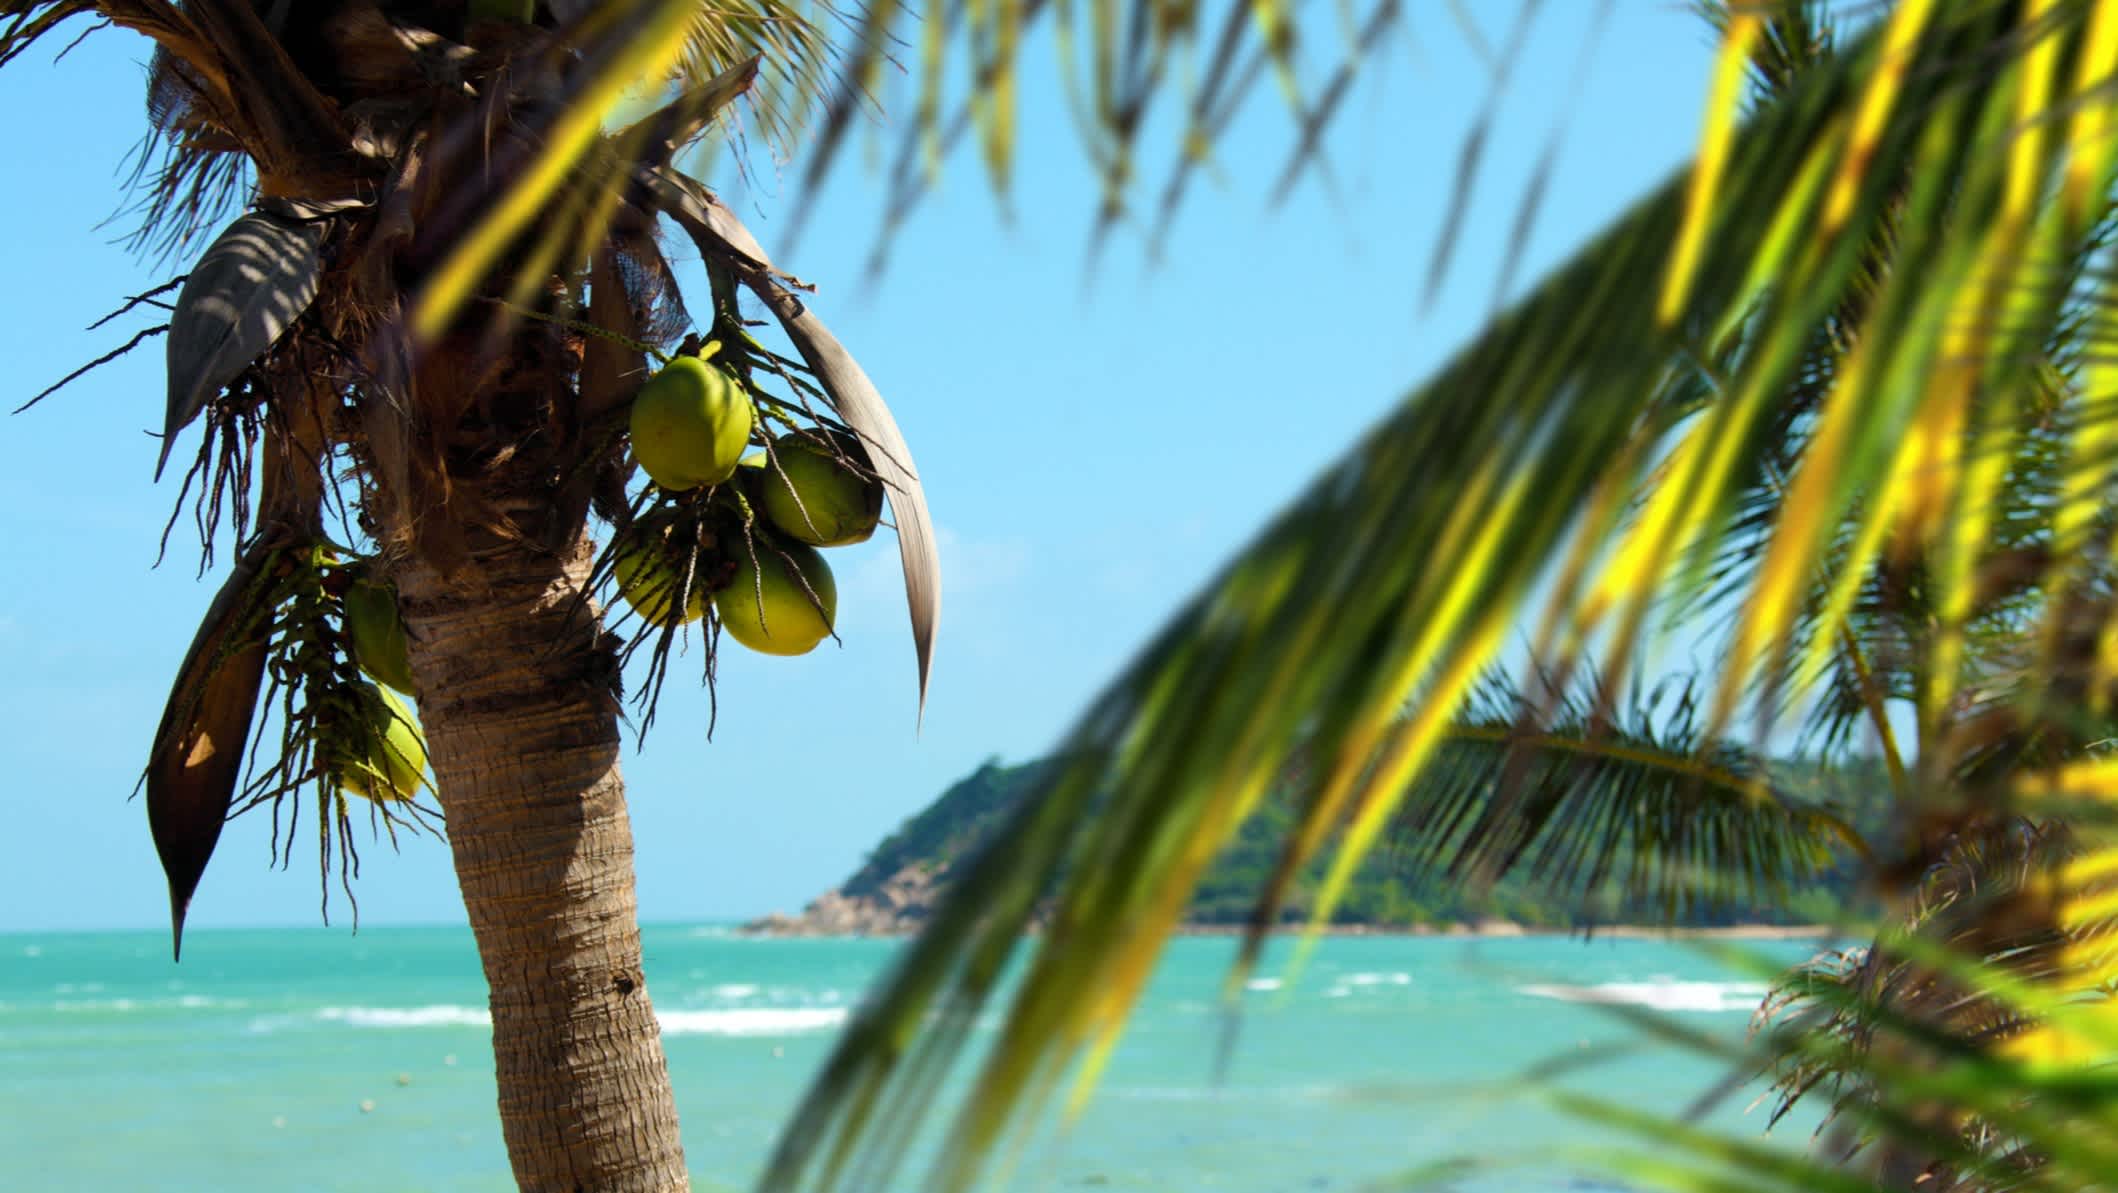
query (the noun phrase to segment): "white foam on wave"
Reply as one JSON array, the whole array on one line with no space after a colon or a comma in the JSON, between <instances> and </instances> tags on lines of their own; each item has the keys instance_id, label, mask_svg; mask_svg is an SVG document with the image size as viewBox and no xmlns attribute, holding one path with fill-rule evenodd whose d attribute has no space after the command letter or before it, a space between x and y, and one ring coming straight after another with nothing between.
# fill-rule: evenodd
<instances>
[{"instance_id":1,"label":"white foam on wave","mask_svg":"<svg viewBox=\"0 0 2118 1193\"><path fill-rule=\"evenodd\" d=\"M708 1035L732 1037L790 1036L834 1029L845 1021L848 1012L843 1008L751 1008L720 1010L676 1010L660 1012L658 1017L665 1035Z\"/></svg>"},{"instance_id":2,"label":"white foam on wave","mask_svg":"<svg viewBox=\"0 0 2118 1193\"><path fill-rule=\"evenodd\" d=\"M712 987L709 992L713 997L731 1000L742 1000L756 995L760 989L759 985L748 983L724 983Z\"/></svg>"},{"instance_id":3,"label":"white foam on wave","mask_svg":"<svg viewBox=\"0 0 2118 1193\"><path fill-rule=\"evenodd\" d=\"M65 1013L84 1012L113 1011L123 1012L139 1009L143 1004L132 998L115 998L110 999L72 1000L65 999L55 1000L52 1004L52 1010Z\"/></svg>"},{"instance_id":4,"label":"white foam on wave","mask_svg":"<svg viewBox=\"0 0 2118 1193\"><path fill-rule=\"evenodd\" d=\"M1610 982L1589 986L1554 984L1534 984L1515 987L1518 993L1576 1003L1639 1006L1666 1012L1753 1012L1769 990L1764 984L1742 982L1686 981L1660 977L1648 981Z\"/></svg>"},{"instance_id":5,"label":"white foam on wave","mask_svg":"<svg viewBox=\"0 0 2118 1193\"><path fill-rule=\"evenodd\" d=\"M365 1028L388 1028L490 1026L490 1016L486 1010L468 1006L443 1004L414 1007L324 1007L315 1013L315 1018Z\"/></svg>"},{"instance_id":6,"label":"white foam on wave","mask_svg":"<svg viewBox=\"0 0 2118 1193\"><path fill-rule=\"evenodd\" d=\"M1283 978L1252 978L1246 982L1246 987L1251 990L1258 991L1277 991L1283 986Z\"/></svg>"},{"instance_id":7,"label":"white foam on wave","mask_svg":"<svg viewBox=\"0 0 2118 1193\"><path fill-rule=\"evenodd\" d=\"M1348 975L1338 980L1341 984L1353 987L1388 985L1399 986L1408 986L1412 984L1412 975L1402 972L1380 973L1362 972Z\"/></svg>"},{"instance_id":8,"label":"white foam on wave","mask_svg":"<svg viewBox=\"0 0 2118 1193\"><path fill-rule=\"evenodd\" d=\"M731 1037L787 1036L834 1029L848 1016L844 1008L746 1008L718 1010L667 1010L657 1014L664 1033L671 1035L707 1035ZM417 1007L336 1006L320 1008L313 1018L360 1028L401 1029L441 1027L490 1027L490 1016L485 1009L459 1005L433 1005Z\"/></svg>"},{"instance_id":9,"label":"white foam on wave","mask_svg":"<svg viewBox=\"0 0 2118 1193\"><path fill-rule=\"evenodd\" d=\"M52 1010L64 1013L129 1012L144 1010L238 1008L248 1006L245 1000L225 999L193 994L171 999L156 998L140 999L125 997L94 999L56 999L49 1005Z\"/></svg>"}]
</instances>

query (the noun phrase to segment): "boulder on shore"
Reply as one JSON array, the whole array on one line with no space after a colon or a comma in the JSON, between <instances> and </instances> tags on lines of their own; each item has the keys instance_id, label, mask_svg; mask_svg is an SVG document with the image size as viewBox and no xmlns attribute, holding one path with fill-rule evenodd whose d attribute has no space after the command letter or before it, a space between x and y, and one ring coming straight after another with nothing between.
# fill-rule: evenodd
<instances>
[{"instance_id":1,"label":"boulder on shore","mask_svg":"<svg viewBox=\"0 0 2118 1193\"><path fill-rule=\"evenodd\" d=\"M906 867L890 877L872 893L848 895L839 890L829 891L810 903L798 917L775 913L742 925L743 933L770 936L897 936L917 931L931 912L945 868L930 868L916 865Z\"/></svg>"}]
</instances>

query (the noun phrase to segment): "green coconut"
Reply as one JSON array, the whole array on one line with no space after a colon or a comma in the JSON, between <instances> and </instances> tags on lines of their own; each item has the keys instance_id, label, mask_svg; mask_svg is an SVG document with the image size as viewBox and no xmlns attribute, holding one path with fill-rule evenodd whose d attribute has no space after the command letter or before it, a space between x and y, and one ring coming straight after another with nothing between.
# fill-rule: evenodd
<instances>
[{"instance_id":1,"label":"green coconut","mask_svg":"<svg viewBox=\"0 0 2118 1193\"><path fill-rule=\"evenodd\" d=\"M694 622L704 617L709 597L703 586L695 581L686 597L681 616L672 620L675 598L683 583L677 565L667 558L659 547L634 543L621 547L614 560L613 571L621 597L649 623L659 626Z\"/></svg>"},{"instance_id":2,"label":"green coconut","mask_svg":"<svg viewBox=\"0 0 2118 1193\"><path fill-rule=\"evenodd\" d=\"M831 633L836 611L836 584L828 565L817 551L803 543L770 544L759 541L754 562L747 551L739 551L732 584L713 595L714 606L725 632L746 647L768 654L787 656L806 654ZM808 590L813 590L817 603L812 603Z\"/></svg>"},{"instance_id":3,"label":"green coconut","mask_svg":"<svg viewBox=\"0 0 2118 1193\"><path fill-rule=\"evenodd\" d=\"M697 357L683 356L661 369L642 386L630 410L629 429L634 457L652 480L662 488L679 491L722 483L734 473L754 426L754 411L746 393L734 378Z\"/></svg>"},{"instance_id":4,"label":"green coconut","mask_svg":"<svg viewBox=\"0 0 2118 1193\"><path fill-rule=\"evenodd\" d=\"M754 450L741 458L732 481L733 488L722 490L723 494L739 494L741 499L747 501L754 510L760 502L767 478L771 475L767 453L762 450ZM732 508L740 504L731 496L728 503Z\"/></svg>"},{"instance_id":5,"label":"green coconut","mask_svg":"<svg viewBox=\"0 0 2118 1193\"><path fill-rule=\"evenodd\" d=\"M367 674L391 688L408 695L414 692L408 652L408 641L398 610L394 586L362 578L355 580L345 593L343 604L353 659Z\"/></svg>"},{"instance_id":6,"label":"green coconut","mask_svg":"<svg viewBox=\"0 0 2118 1193\"><path fill-rule=\"evenodd\" d=\"M410 801L426 787L427 748L423 734L407 705L389 689L364 683L359 698L367 720L363 747L359 757L341 760L337 768L339 781L346 791L377 801Z\"/></svg>"},{"instance_id":7,"label":"green coconut","mask_svg":"<svg viewBox=\"0 0 2118 1193\"><path fill-rule=\"evenodd\" d=\"M860 543L870 537L880 520L884 498L883 484L872 475L868 455L856 437L837 433L832 438L843 458L821 443L791 432L773 442L777 471L762 478L760 500L765 517L778 530L812 546L831 547Z\"/></svg>"}]
</instances>

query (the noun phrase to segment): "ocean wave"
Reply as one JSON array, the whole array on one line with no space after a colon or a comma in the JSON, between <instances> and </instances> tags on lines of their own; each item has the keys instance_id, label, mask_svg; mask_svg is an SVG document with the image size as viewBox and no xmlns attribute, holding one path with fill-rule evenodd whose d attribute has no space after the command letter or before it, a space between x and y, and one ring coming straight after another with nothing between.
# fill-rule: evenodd
<instances>
[{"instance_id":1,"label":"ocean wave","mask_svg":"<svg viewBox=\"0 0 2118 1193\"><path fill-rule=\"evenodd\" d=\"M1372 972L1360 972L1347 975L1338 979L1339 984L1352 987L1387 985L1400 986L1410 986L1413 980L1409 973L1401 972L1380 973Z\"/></svg>"},{"instance_id":2,"label":"ocean wave","mask_svg":"<svg viewBox=\"0 0 2118 1193\"><path fill-rule=\"evenodd\" d=\"M664 1034L739 1037L789 1036L832 1029L843 1023L848 1013L842 1008L746 1008L717 1010L667 1010L657 1013ZM490 1027L490 1015L484 1008L445 1004L413 1007L333 1006L319 1009L312 1017L317 1020L368 1029L405 1029L447 1027Z\"/></svg>"},{"instance_id":3,"label":"ocean wave","mask_svg":"<svg viewBox=\"0 0 2118 1193\"><path fill-rule=\"evenodd\" d=\"M51 1005L52 1010L63 1013L71 1013L109 1011L129 1011L140 1009L144 1004L138 1000L126 998L80 1000L64 999L55 1000Z\"/></svg>"},{"instance_id":4,"label":"ocean wave","mask_svg":"<svg viewBox=\"0 0 2118 1193\"><path fill-rule=\"evenodd\" d=\"M843 1008L745 1008L722 1010L678 1010L659 1012L658 1017L665 1035L707 1035L731 1037L760 1037L796 1035L834 1029L845 1021L848 1012Z\"/></svg>"},{"instance_id":5,"label":"ocean wave","mask_svg":"<svg viewBox=\"0 0 2118 1193\"><path fill-rule=\"evenodd\" d=\"M245 1000L225 999L193 994L172 998L137 998L127 997L79 999L64 998L56 999L49 1004L49 1010L62 1013L83 1013L151 1011L175 1009L193 1010L223 1008L241 1008L249 1005Z\"/></svg>"},{"instance_id":6,"label":"ocean wave","mask_svg":"<svg viewBox=\"0 0 2118 1193\"><path fill-rule=\"evenodd\" d=\"M1357 972L1336 977L1332 986L1323 992L1323 998L1341 999L1357 995L1373 995L1387 988L1409 988L1414 984L1412 975L1405 972Z\"/></svg>"},{"instance_id":7,"label":"ocean wave","mask_svg":"<svg viewBox=\"0 0 2118 1193\"><path fill-rule=\"evenodd\" d=\"M678 985L657 991L658 1001L664 1009L714 1009L744 1007L796 1008L841 1007L849 1002L847 994L839 989L751 982L732 981L713 984L696 983Z\"/></svg>"},{"instance_id":8,"label":"ocean wave","mask_svg":"<svg viewBox=\"0 0 2118 1193\"><path fill-rule=\"evenodd\" d=\"M1300 1084L1302 1085L1254 1087L1223 1085L1179 1086L1102 1086L1097 1091L1097 1097L1125 1101L1172 1102L1250 1102L1279 1103L1310 1102L1340 1097L1345 1088L1329 1084Z\"/></svg>"},{"instance_id":9,"label":"ocean wave","mask_svg":"<svg viewBox=\"0 0 2118 1193\"><path fill-rule=\"evenodd\" d=\"M1764 984L1746 982L1688 981L1659 977L1648 981L1610 982L1592 986L1553 984L1534 984L1515 987L1518 993L1570 1002L1607 1005L1631 1005L1672 1012L1753 1012L1769 990Z\"/></svg>"},{"instance_id":10,"label":"ocean wave","mask_svg":"<svg viewBox=\"0 0 2118 1193\"><path fill-rule=\"evenodd\" d=\"M322 1008L315 1013L315 1018L330 1022L342 1022L350 1026L369 1028L392 1028L490 1026L490 1015L485 1009L467 1006L442 1004L414 1007L331 1006Z\"/></svg>"}]
</instances>

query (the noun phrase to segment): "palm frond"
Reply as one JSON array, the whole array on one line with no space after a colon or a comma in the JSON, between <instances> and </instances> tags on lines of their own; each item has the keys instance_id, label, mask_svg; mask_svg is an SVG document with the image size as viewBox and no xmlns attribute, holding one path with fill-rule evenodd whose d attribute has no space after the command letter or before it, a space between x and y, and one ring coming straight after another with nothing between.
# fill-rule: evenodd
<instances>
[{"instance_id":1,"label":"palm frond","mask_svg":"<svg viewBox=\"0 0 2118 1193\"><path fill-rule=\"evenodd\" d=\"M1285 178L1320 168L1322 139L1351 85L1401 18L1396 0L1377 0L1341 49L1306 63L1300 23L1275 0L1246 0L1222 10L1134 0L1121 4L1053 5L1044 0L942 6L930 12L892 1L861 5L856 16L822 0L756 0L688 6L692 13L680 29L655 23L656 0L600 5L571 0L554 6L579 46L597 45L610 30L621 30L633 53L654 65L645 75L693 88L752 56L760 56L763 72L749 108L766 142L787 151L798 132L812 128L796 232L812 199L843 156L847 135L890 91L901 68L912 75L911 119L903 125L883 209L885 237L923 197L944 151L975 132L989 179L1003 196L1009 185L1018 134L1015 98L1027 48L1048 32L1086 156L1102 185L1101 230L1130 215L1142 184L1158 172L1142 166L1166 96L1182 86L1182 130L1164 173L1159 215L1165 226L1195 169L1209 160L1217 137L1263 77L1274 78L1296 124L1297 142ZM617 92L581 96L602 120L630 101ZM579 144L553 143L551 156L570 160ZM1185 64L1204 62L1195 78Z\"/></svg>"},{"instance_id":2,"label":"palm frond","mask_svg":"<svg viewBox=\"0 0 2118 1193\"><path fill-rule=\"evenodd\" d=\"M1077 5L1021 1L948 7L938 14L916 14L911 5L870 4L852 37L805 173L804 200L814 196L844 156L845 137L864 108L884 87L900 53L917 57L909 98L913 117L899 133L881 231L884 243L928 192L944 155L966 135L975 135L988 180L1003 198L1009 190L1018 134L1016 100L1029 46L1048 38L1084 155L1101 185L1095 236L1140 213L1142 189L1161 177L1154 222L1165 230L1197 169L1210 161L1221 132L1263 79L1275 79L1298 135L1281 183L1322 167L1322 138L1354 81L1403 14L1396 0L1380 0L1369 7L1343 48L1304 61L1303 24L1280 2L1249 0L1221 7L1161 4L1148 0ZM1149 165L1157 151L1148 138L1173 121L1179 130L1163 164Z\"/></svg>"},{"instance_id":3,"label":"palm frond","mask_svg":"<svg viewBox=\"0 0 2118 1193\"><path fill-rule=\"evenodd\" d=\"M1299 746L1312 752L1322 782L1308 816L1345 831L1318 912L1441 748L1463 702L1542 575L1572 552L1594 564L1571 589L1561 644L1614 636L1613 668L1630 667L1646 612L1665 600L1688 560L1712 549L1819 327L1873 279L1862 267L1880 228L1894 220L1904 240L1828 390L1737 622L1733 656L1702 726L1710 742L1761 677L1785 672L1787 618L1818 580L1819 545L1855 525L1846 567L1862 575L1882 544L1863 529L1918 509L1941 512L1913 528L1954 527L1999 481L1948 437L2009 426L2022 403L2022 343L2039 341L2062 307L2040 244L2078 241L2110 173L2110 145L2082 139L2088 111L2105 109L2114 72L2090 30L2111 8L1907 5L1728 134L1710 188L1682 176L1646 200L1492 326L1262 534L1099 699L1062 747L1040 795L975 865L846 1035L783 1139L766 1188L824 1187L888 1170L921 1106L991 998L1039 893L1063 870L1066 883L955 1118L933 1182L945 1190L967 1186L1019 1107L1049 1095L1074 1059L1090 1081L1202 870ZM1669 381L1741 330L1745 346L1705 409L1672 404ZM1941 623L1962 628L1973 558L1952 528ZM1644 486L1640 516L1618 534L1595 495ZM1706 228L1688 269L1669 268L1687 218Z\"/></svg>"},{"instance_id":4,"label":"palm frond","mask_svg":"<svg viewBox=\"0 0 2118 1193\"><path fill-rule=\"evenodd\" d=\"M202 40L177 6L164 0L126 0L100 4L85 0L7 0L0 4L0 68L55 33L74 25L77 39L117 24L147 35L157 43L148 71L147 106L150 130L134 150L128 187L138 224L131 238L132 247L166 254L184 249L204 232L220 225L253 185L253 171L240 143L214 111L227 108L225 92L215 99L209 84L185 53L204 57Z\"/></svg>"},{"instance_id":5,"label":"palm frond","mask_svg":"<svg viewBox=\"0 0 2118 1193\"><path fill-rule=\"evenodd\" d=\"M1590 684L1557 702L1541 701L1495 677L1473 692L1397 813L1389 838L1400 865L1443 881L1485 885L1517 872L1573 905L1583 922L1620 917L1675 923L1744 906L1778 905L1794 887L1830 867L1835 849L1863 853L1869 846L1836 809L1811 805L1782 782L1769 761L1732 742L1709 742L1702 737L1703 697L1694 681L1671 679L1649 688L1638 685L1623 702Z\"/></svg>"},{"instance_id":6,"label":"palm frond","mask_svg":"<svg viewBox=\"0 0 2118 1193\"><path fill-rule=\"evenodd\" d=\"M1623 700L1605 690L1597 676L1556 697L1546 675L1524 688L1494 670L1475 688L1399 805L1381 839L1392 870L1416 887L1441 888L1476 901L1511 877L1562 907L1582 929L1601 923L1689 923L1785 905L1791 893L1838 865L1854 865L1872 851L1838 803L1813 797L1831 790L1814 767L1776 763L1732 742L1708 742L1700 735L1702 697L1696 679L1671 677L1651 687L1631 682ZM1257 896L1250 922L1259 928L1279 924L1307 864L1320 857L1337 828L1301 803L1319 794L1302 750L1279 784L1296 793L1298 830L1279 843L1279 862ZM1256 965L1263 937L1253 934L1228 979L1233 987Z\"/></svg>"},{"instance_id":7,"label":"palm frond","mask_svg":"<svg viewBox=\"0 0 2118 1193\"><path fill-rule=\"evenodd\" d=\"M1575 1095L1558 1094L1564 1109L1653 1143L1652 1156L1621 1150L1604 1155L1599 1167L1653 1188L1690 1189L1706 1172L1793 1172L1809 1169L1806 1177L1756 1187L1941 1190L1950 1193L2101 1188L2118 1168L2118 1084L2109 1063L2118 1052L2118 1001L2111 996L2118 969L2118 852L2110 848L2115 770L2106 756L2095 755L2051 769L2018 768L2017 786L2036 791L2035 817L2009 818L1954 835L1907 903L1872 930L1873 944L1822 954L1777 977L1767 957L1733 958L1759 978L1773 978L1773 993L1757 1014L1750 1048L1738 1049L1655 1016L1632 1016L1653 1035L1742 1068L1760 1067L1775 1083L1775 1123L1797 1102L1827 1100L1814 1161L1774 1156L1743 1141Z\"/></svg>"},{"instance_id":8,"label":"palm frond","mask_svg":"<svg viewBox=\"0 0 2118 1193\"><path fill-rule=\"evenodd\" d=\"M584 259L601 238L616 202L640 168L660 166L707 130L718 127L734 98L743 94L767 139L782 143L794 136L827 83L834 52L822 19L829 7L772 0L702 6L694 0L635 0L617 5L578 5L577 19L553 36L573 61L554 82L552 100L516 117L523 134L512 159L489 168L474 203L459 203L461 230L452 235L412 313L417 336L430 338L455 319L469 297L531 228L539 229L531 261ZM649 92L674 91L657 110L605 133L636 101L644 81ZM474 122L459 122L457 149L472 157L485 135ZM515 274L534 286L540 270L518 268ZM571 218L550 219L554 207Z\"/></svg>"},{"instance_id":9,"label":"palm frond","mask_svg":"<svg viewBox=\"0 0 2118 1193\"><path fill-rule=\"evenodd\" d=\"M760 62L762 79L749 93L749 110L764 141L781 153L791 153L840 69L832 28L840 19L833 5L806 0L747 0L696 6L672 74L683 89L706 86L740 64L754 59Z\"/></svg>"},{"instance_id":10,"label":"palm frond","mask_svg":"<svg viewBox=\"0 0 2118 1193\"><path fill-rule=\"evenodd\" d=\"M1965 1048L1987 1047L2026 1028L2031 1020L2019 1009L1975 994L1902 951L1881 942L1813 957L1780 980L1758 1017L1781 1055L1774 1082L1780 1096L1775 1119L1812 1091L1823 1090L1838 1113L1855 1101L1881 1096L1860 1056L1873 1049L1880 1033L1916 1034L1931 1042L1951 1037ZM1975 946L1989 931L1995 910L2025 893L2026 883L2071 856L2076 848L2069 834L2052 826L2017 821L1998 826L1977 838L1960 838L1924 880L1901 931L1916 932L1948 948ZM2005 955L1980 959L1984 965L2007 964L2019 974L2051 974L2059 935L2042 929L2035 940L2012 938L2001 948ZM1820 1045L1827 1038L1845 1046L1828 1050Z\"/></svg>"}]
</instances>

